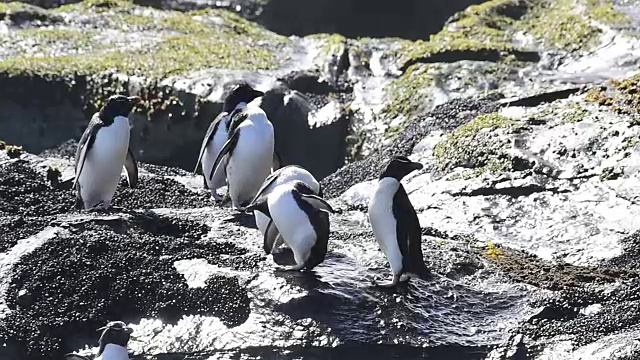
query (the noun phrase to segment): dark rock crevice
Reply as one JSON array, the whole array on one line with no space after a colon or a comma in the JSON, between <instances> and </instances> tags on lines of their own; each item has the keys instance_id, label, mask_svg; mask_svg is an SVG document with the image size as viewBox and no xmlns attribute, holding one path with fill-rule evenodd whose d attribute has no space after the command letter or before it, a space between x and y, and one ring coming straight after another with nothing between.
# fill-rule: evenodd
<instances>
[{"instance_id":1,"label":"dark rock crevice","mask_svg":"<svg viewBox=\"0 0 640 360\"><path fill-rule=\"evenodd\" d=\"M478 61L497 62L502 60L508 56L513 56L517 61L532 62L538 62L541 56L535 51L512 50L504 51L496 49L481 49L479 50L446 50L435 53L425 57L416 57L404 63L400 68L402 72L406 71L411 66L418 63L451 63L461 61Z\"/></svg>"},{"instance_id":2,"label":"dark rock crevice","mask_svg":"<svg viewBox=\"0 0 640 360\"><path fill-rule=\"evenodd\" d=\"M497 188L493 186L477 188L469 192L459 192L450 194L453 196L466 196L470 197L477 196L485 196L504 195L513 198L524 197L537 193L550 192L556 194L568 193L570 190L561 190L558 188L549 188L536 184L528 184L530 185L518 186L513 186Z\"/></svg>"},{"instance_id":3,"label":"dark rock crevice","mask_svg":"<svg viewBox=\"0 0 640 360\"><path fill-rule=\"evenodd\" d=\"M505 106L531 107L535 107L540 105L544 103L549 103L558 100L565 99L572 95L582 91L584 91L584 87L574 87L565 89L546 92L525 97L521 98L513 99L503 99L505 100L500 102Z\"/></svg>"}]
</instances>

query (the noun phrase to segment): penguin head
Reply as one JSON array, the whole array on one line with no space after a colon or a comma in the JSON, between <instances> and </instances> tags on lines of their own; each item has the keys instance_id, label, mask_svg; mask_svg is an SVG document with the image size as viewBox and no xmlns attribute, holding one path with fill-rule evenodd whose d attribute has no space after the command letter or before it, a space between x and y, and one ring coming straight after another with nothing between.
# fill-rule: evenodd
<instances>
[{"instance_id":1,"label":"penguin head","mask_svg":"<svg viewBox=\"0 0 640 360\"><path fill-rule=\"evenodd\" d=\"M134 331L129 327L122 321L115 321L107 323L107 325L97 330L104 330L99 340L99 349L98 356L102 354L106 345L111 344L118 345L126 348L131 334Z\"/></svg>"},{"instance_id":2,"label":"penguin head","mask_svg":"<svg viewBox=\"0 0 640 360\"><path fill-rule=\"evenodd\" d=\"M267 199L268 199L267 195L262 197L254 200L250 205L245 208L245 212L249 213L255 211L259 211L268 216L271 217L269 209Z\"/></svg>"},{"instance_id":3,"label":"penguin head","mask_svg":"<svg viewBox=\"0 0 640 360\"><path fill-rule=\"evenodd\" d=\"M248 104L253 100L264 95L265 94L261 91L253 89L250 85L245 82L241 82L233 87L233 88L227 97L225 98L223 106L223 111L230 113L235 109L238 104L243 103Z\"/></svg>"},{"instance_id":4,"label":"penguin head","mask_svg":"<svg viewBox=\"0 0 640 360\"><path fill-rule=\"evenodd\" d=\"M115 95L110 97L100 110L100 118L104 120L113 119L118 116L128 117L128 115L131 111L135 105L141 101L140 97L136 96L127 97L122 95Z\"/></svg>"},{"instance_id":5,"label":"penguin head","mask_svg":"<svg viewBox=\"0 0 640 360\"><path fill-rule=\"evenodd\" d=\"M394 178L399 181L404 177L415 170L419 170L423 168L423 165L417 162L413 162L404 156L394 156L391 160L387 165L384 171L380 174L380 179L387 177Z\"/></svg>"}]
</instances>

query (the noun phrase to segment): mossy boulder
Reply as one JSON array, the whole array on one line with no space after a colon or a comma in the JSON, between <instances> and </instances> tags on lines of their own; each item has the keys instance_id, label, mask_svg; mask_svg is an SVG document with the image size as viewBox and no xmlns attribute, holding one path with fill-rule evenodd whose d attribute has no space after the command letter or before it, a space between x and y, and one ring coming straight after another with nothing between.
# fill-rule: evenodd
<instances>
[{"instance_id":1,"label":"mossy boulder","mask_svg":"<svg viewBox=\"0 0 640 360\"><path fill-rule=\"evenodd\" d=\"M138 6L124 0L88 0L75 4L67 5L51 10L39 10L46 14L50 13L65 18L64 26L57 27L16 29L2 36L8 55L0 58L0 72L9 73L61 74L93 74L105 71L113 71L131 75L160 78L206 68L250 69L254 70L274 68L282 61L273 50L287 43L288 39L270 32L226 10L209 10L186 12L164 11ZM22 51L25 41L30 43L29 53ZM18 6L10 2L7 6L14 7Z\"/></svg>"},{"instance_id":2,"label":"mossy boulder","mask_svg":"<svg viewBox=\"0 0 640 360\"><path fill-rule=\"evenodd\" d=\"M523 126L522 122L495 113L479 115L471 121L458 127L443 141L438 143L434 148L434 154L443 170L450 170L456 167L470 168L477 172L498 172L510 169L511 165L511 156L506 153L512 139L507 134L512 133Z\"/></svg>"}]
</instances>

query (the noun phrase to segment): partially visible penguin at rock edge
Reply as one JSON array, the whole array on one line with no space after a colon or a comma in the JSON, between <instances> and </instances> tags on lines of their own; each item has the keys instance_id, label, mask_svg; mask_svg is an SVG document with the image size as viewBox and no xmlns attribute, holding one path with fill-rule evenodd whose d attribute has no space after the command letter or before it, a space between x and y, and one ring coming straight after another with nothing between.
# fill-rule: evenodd
<instances>
[{"instance_id":1,"label":"partially visible penguin at rock edge","mask_svg":"<svg viewBox=\"0 0 640 360\"><path fill-rule=\"evenodd\" d=\"M76 208L90 209L95 208L109 209L119 181L123 166L125 167L129 186L133 188L137 184L138 172L136 161L129 147L130 133L130 128L128 116L132 109L140 100L138 96L128 97L116 95L110 97L102 108L94 114L79 142L75 158L75 178L73 186L77 189Z\"/></svg>"},{"instance_id":2,"label":"partially visible penguin at rock edge","mask_svg":"<svg viewBox=\"0 0 640 360\"><path fill-rule=\"evenodd\" d=\"M296 265L288 267L279 268L280 270L291 271L304 269L310 270L324 261L327 251L330 228L328 212L335 213L333 209L325 200L313 194L311 188L304 183L296 180L276 187L268 196L263 196L255 200L246 210L253 211L259 211L267 215L271 220L268 225L265 233L263 247L267 253L272 252L275 238L274 232L278 230L286 244L290 247L293 252Z\"/></svg>"},{"instance_id":3,"label":"partially visible penguin at rock edge","mask_svg":"<svg viewBox=\"0 0 640 360\"><path fill-rule=\"evenodd\" d=\"M423 169L422 164L414 162L403 156L394 156L380 175L376 190L369 203L368 212L369 218L376 240L389 262L393 276L392 282L378 285L385 287L396 286L403 274L413 275L422 278L430 277L430 270L425 266L421 245L421 229L417 215L400 180L413 171Z\"/></svg>"},{"instance_id":4,"label":"partially visible penguin at rock edge","mask_svg":"<svg viewBox=\"0 0 640 360\"><path fill-rule=\"evenodd\" d=\"M246 83L242 82L235 85L223 102L222 112L211 122L204 137L194 171L194 176L201 161L206 186L211 192L212 196L216 202L222 201L222 197L217 193L218 189L226 185L226 174L225 169L227 162L227 156L223 157L220 161L220 167L215 171L211 177L206 175L211 173L216 157L228 139L228 132L232 113L240 111L246 107L253 100L264 95L264 93L254 89Z\"/></svg>"},{"instance_id":5,"label":"partially visible penguin at rock edge","mask_svg":"<svg viewBox=\"0 0 640 360\"><path fill-rule=\"evenodd\" d=\"M119 321L114 321L109 323L104 327L97 330L104 330L99 340L99 348L97 356L94 360L129 360L128 347L128 341L133 330L123 322ZM76 354L66 354L64 360L89 360L87 357Z\"/></svg>"},{"instance_id":6,"label":"partially visible penguin at rock edge","mask_svg":"<svg viewBox=\"0 0 640 360\"><path fill-rule=\"evenodd\" d=\"M249 103L244 109L236 109L230 116L230 122L228 132L228 138L217 155L211 169L206 175L211 181L219 168L226 170L226 175L229 195L231 199L233 207L238 210L243 211L251 202L266 178L271 172L274 155L274 129L266 114L260 107L262 98L258 97ZM226 164L222 162L226 159Z\"/></svg>"},{"instance_id":7,"label":"partially visible penguin at rock edge","mask_svg":"<svg viewBox=\"0 0 640 360\"><path fill-rule=\"evenodd\" d=\"M259 198L267 196L278 186L296 181L301 181L311 189L313 194L322 197L322 192L320 184L311 173L302 167L295 165L288 165L277 170L270 174L265 180L252 202ZM256 224L262 235L265 236L270 219L269 217L259 210L255 210L254 213ZM268 242L274 245L270 248L264 250L269 254L282 243L282 237L276 228L269 236L275 236L275 239L269 239Z\"/></svg>"}]
</instances>

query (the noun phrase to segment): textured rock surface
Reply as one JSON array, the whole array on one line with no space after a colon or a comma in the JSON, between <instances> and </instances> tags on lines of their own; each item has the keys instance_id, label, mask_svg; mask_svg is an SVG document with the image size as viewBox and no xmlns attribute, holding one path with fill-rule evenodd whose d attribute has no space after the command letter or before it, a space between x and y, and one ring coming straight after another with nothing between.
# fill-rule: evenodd
<instances>
[{"instance_id":1,"label":"textured rock surface","mask_svg":"<svg viewBox=\"0 0 640 360\"><path fill-rule=\"evenodd\" d=\"M640 251L638 214L640 77L630 75L638 70L640 14L633 2L588 0L490 0L457 13L440 29L379 26L380 31L425 31L424 37L348 39L335 33L284 37L224 10L192 10L210 6L203 2L135 2L92 0L47 10L14 3L0 5L0 37L6 44L0 51L0 138L38 155L1 143L0 161L0 359L53 359L67 351L95 352L97 326L118 317L133 325L132 354L145 359L272 358L331 358L570 359L624 360L637 358L640 309L638 276ZM202 178L189 175L200 140L227 87L241 78L268 92L261 103L276 127L276 146L286 163L302 164L322 179L324 193L341 213L331 217L331 240L326 261L309 274L275 272L274 263L291 263L291 253L286 249L272 257L263 255L260 237L251 217L213 206L202 186ZM119 188L114 202L125 209L105 215L72 211L70 156L90 114L112 93L141 94L146 101L131 115L133 147L143 161L139 189ZM424 169L402 180L422 222L424 259L437 276L431 281L413 281L391 293L374 288L371 281L389 276L387 263L374 241L365 211L379 172L393 154L403 154L424 164ZM266 25L274 10L291 3L275 1L218 3ZM301 15L276 31L303 35L316 30L317 23ZM337 15L331 31L352 35ZM331 11L347 16L353 10L348 2ZM321 20L325 14L318 9L308 15ZM378 2L362 9L377 13ZM366 25L351 23L366 35Z\"/></svg>"}]
</instances>

